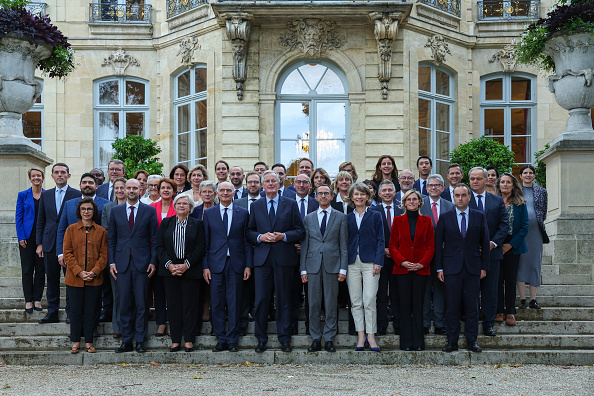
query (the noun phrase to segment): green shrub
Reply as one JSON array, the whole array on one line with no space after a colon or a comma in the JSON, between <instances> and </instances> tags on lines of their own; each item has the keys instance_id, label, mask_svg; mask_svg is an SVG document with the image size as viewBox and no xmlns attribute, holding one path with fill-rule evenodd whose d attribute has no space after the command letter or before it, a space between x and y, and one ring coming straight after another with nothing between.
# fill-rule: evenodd
<instances>
[{"instance_id":1,"label":"green shrub","mask_svg":"<svg viewBox=\"0 0 594 396\"><path fill-rule=\"evenodd\" d=\"M506 146L492 139L482 136L481 138L472 140L459 146L451 152L450 159L450 163L458 163L463 167L464 174L463 183L469 183L468 174L469 170L475 167L485 167L492 165L500 172L511 172L512 168L517 165L514 160L514 153Z\"/></svg>"},{"instance_id":2,"label":"green shrub","mask_svg":"<svg viewBox=\"0 0 594 396\"><path fill-rule=\"evenodd\" d=\"M156 156L162 151L160 147L158 147L156 142L150 139L146 139L138 135L130 135L122 139L116 138L116 140L112 145L115 152L113 158L122 160L125 164L126 174L126 178L132 178L134 174L137 170L144 170L151 174L161 174L163 165Z\"/></svg>"},{"instance_id":3,"label":"green shrub","mask_svg":"<svg viewBox=\"0 0 594 396\"><path fill-rule=\"evenodd\" d=\"M546 189L546 164L538 159L550 146L548 142L542 150L538 151L534 154L536 159L535 164L535 176L536 184Z\"/></svg>"}]
</instances>

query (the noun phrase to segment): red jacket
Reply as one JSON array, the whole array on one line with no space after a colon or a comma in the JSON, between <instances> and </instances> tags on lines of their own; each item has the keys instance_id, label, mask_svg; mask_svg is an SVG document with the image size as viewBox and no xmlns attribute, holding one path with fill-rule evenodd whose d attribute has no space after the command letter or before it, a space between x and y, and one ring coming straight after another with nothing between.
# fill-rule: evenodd
<instances>
[{"instance_id":1,"label":"red jacket","mask_svg":"<svg viewBox=\"0 0 594 396\"><path fill-rule=\"evenodd\" d=\"M159 227L160 227L162 220L162 203L160 200L149 205L152 206L156 209L157 214L157 218ZM173 203L173 200L172 200L167 213L167 217L175 216L176 214Z\"/></svg>"},{"instance_id":2,"label":"red jacket","mask_svg":"<svg viewBox=\"0 0 594 396\"><path fill-rule=\"evenodd\" d=\"M395 264L393 268L393 274L406 274L410 272L400 265L402 262L407 261L414 263L420 263L425 267L421 270L415 272L420 275L430 275L430 263L433 257L435 251L434 236L434 230L431 218L420 214L418 216L415 232L414 244L411 240L407 214L402 215L395 217L392 226L389 247L390 255Z\"/></svg>"}]
</instances>

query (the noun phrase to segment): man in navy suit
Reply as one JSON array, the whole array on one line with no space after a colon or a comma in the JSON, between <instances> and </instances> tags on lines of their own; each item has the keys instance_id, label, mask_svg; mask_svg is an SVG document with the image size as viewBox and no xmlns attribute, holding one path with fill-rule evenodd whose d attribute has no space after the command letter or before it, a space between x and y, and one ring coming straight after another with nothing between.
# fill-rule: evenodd
<instances>
[{"instance_id":1,"label":"man in navy suit","mask_svg":"<svg viewBox=\"0 0 594 396\"><path fill-rule=\"evenodd\" d=\"M286 179L286 167L282 164L278 163L273 165L271 169L278 174L280 180L279 195L287 198L296 199L296 191L293 185L284 188L284 184ZM266 195L264 190L260 192L262 197ZM288 187L293 187L291 189Z\"/></svg>"},{"instance_id":2,"label":"man in navy suit","mask_svg":"<svg viewBox=\"0 0 594 396\"><path fill-rule=\"evenodd\" d=\"M483 323L483 334L490 336L495 336L494 325L498 302L498 286L500 263L503 258L502 246L509 229L509 221L505 205L501 197L485 191L486 185L487 172L484 168L476 167L469 171L470 187L472 191L469 207L484 212L486 217L489 231L490 243L490 269L486 277L481 280L481 310L484 316Z\"/></svg>"},{"instance_id":3,"label":"man in navy suit","mask_svg":"<svg viewBox=\"0 0 594 396\"><path fill-rule=\"evenodd\" d=\"M266 196L252 204L248 229L249 240L254 244L254 270L256 294L255 299L255 334L258 340L258 344L255 351L260 353L265 351L268 339L267 330L267 321L272 295L273 286L276 293L276 320L278 337L283 353L292 351L290 343L291 337L290 331L291 323L291 299L293 279L295 267L299 265L295 244L300 242L304 235L304 226L295 200L279 196L280 178L276 172L269 170L264 173L262 178Z\"/></svg>"},{"instance_id":4,"label":"man in navy suit","mask_svg":"<svg viewBox=\"0 0 594 396\"><path fill-rule=\"evenodd\" d=\"M423 155L417 159L417 169L419 173L419 178L415 182L413 188L418 191L423 195L428 195L427 184L428 177L431 173L432 169L432 160L429 156Z\"/></svg>"},{"instance_id":5,"label":"man in navy suit","mask_svg":"<svg viewBox=\"0 0 594 396\"><path fill-rule=\"evenodd\" d=\"M298 165L298 170L297 174L304 174L309 178L311 179L312 173L313 175L314 166L313 162L308 158L303 158L299 160ZM289 186L288 185L287 189L292 191L296 191L296 187L294 184Z\"/></svg>"},{"instance_id":6,"label":"man in navy suit","mask_svg":"<svg viewBox=\"0 0 594 396\"><path fill-rule=\"evenodd\" d=\"M158 228L157 215L154 207L139 202L140 182L135 179L131 179L126 182L126 203L113 207L110 214L108 240L108 260L111 274L116 280L120 295L120 320L122 335L122 345L114 351L117 353L133 351L132 338L136 338L136 351L141 353L146 352L144 342L148 328L148 294L149 278L155 274L156 253L155 244Z\"/></svg>"},{"instance_id":7,"label":"man in navy suit","mask_svg":"<svg viewBox=\"0 0 594 396\"><path fill-rule=\"evenodd\" d=\"M223 182L218 184L217 193L220 203L204 211L203 218L206 243L206 254L203 261L203 275L206 282L210 284L213 329L218 341L212 352L220 352L226 350L233 352L238 352L239 324L241 307L242 283L250 277L253 264L253 252L251 243L247 239L247 228L249 220L248 210L234 205L233 200L234 186L228 182ZM228 330L225 331L226 315L228 319ZM229 252L232 247L233 255Z\"/></svg>"},{"instance_id":8,"label":"man in navy suit","mask_svg":"<svg viewBox=\"0 0 594 396\"><path fill-rule=\"evenodd\" d=\"M465 334L468 351L481 352L481 348L477 345L478 327L478 297L480 286L480 279L485 277L489 266L489 233L486 218L482 212L469 208L468 204L471 198L471 190L464 184L457 184L454 189L454 203L457 207L443 214L438 222L435 234L436 251L434 256L435 266L440 281L445 282L447 311L446 316L446 324L448 343L443 349L444 352L452 352L458 349L458 342L460 330L460 313L463 304L465 312Z\"/></svg>"},{"instance_id":9,"label":"man in navy suit","mask_svg":"<svg viewBox=\"0 0 594 396\"><path fill-rule=\"evenodd\" d=\"M407 169L403 169L400 173L398 180L400 187L400 191L395 194L394 202L396 206L400 206L402 201L402 197L403 197L405 193L412 189L414 184L415 179L414 178L414 174L411 170Z\"/></svg>"},{"instance_id":10,"label":"man in navy suit","mask_svg":"<svg viewBox=\"0 0 594 396\"><path fill-rule=\"evenodd\" d=\"M113 183L117 178L121 177L125 177L125 166L124 162L118 159L113 159L108 163L108 168L109 182L101 185L97 189L97 195L102 198L107 199L110 201L114 201L114 196Z\"/></svg>"},{"instance_id":11,"label":"man in navy suit","mask_svg":"<svg viewBox=\"0 0 594 396\"><path fill-rule=\"evenodd\" d=\"M238 166L235 166L229 169L229 178L234 188L234 192L233 199L235 200L243 198L247 196L248 192L247 188L243 187L244 176L244 172L242 168Z\"/></svg>"},{"instance_id":12,"label":"man in navy suit","mask_svg":"<svg viewBox=\"0 0 594 396\"><path fill-rule=\"evenodd\" d=\"M463 170L460 164L455 163L451 163L448 167L448 171L446 176L450 185L446 188L445 188L441 195L442 198L448 201L453 202L453 189L457 184L461 183L462 179L464 175Z\"/></svg>"},{"instance_id":13,"label":"man in navy suit","mask_svg":"<svg viewBox=\"0 0 594 396\"><path fill-rule=\"evenodd\" d=\"M58 226L66 202L71 199L81 196L81 192L67 185L68 180L71 176L69 172L69 167L63 163L58 163L52 166L52 177L57 187L42 192L40 199L39 205L36 234L37 247L36 252L38 256L44 258L45 269L47 278L47 288L46 295L48 302L48 312L46 316L38 321L40 324L47 323L55 323L59 321L58 316L60 293L60 266L56 252L56 239ZM65 265L63 265L63 270L65 274Z\"/></svg>"}]
</instances>

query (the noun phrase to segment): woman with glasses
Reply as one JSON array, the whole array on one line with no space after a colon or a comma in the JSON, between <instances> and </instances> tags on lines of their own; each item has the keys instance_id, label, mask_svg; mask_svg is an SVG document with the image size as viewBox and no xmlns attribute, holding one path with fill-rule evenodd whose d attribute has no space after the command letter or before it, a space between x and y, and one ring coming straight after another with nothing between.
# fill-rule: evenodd
<instances>
[{"instance_id":1,"label":"woman with glasses","mask_svg":"<svg viewBox=\"0 0 594 396\"><path fill-rule=\"evenodd\" d=\"M159 187L159 182L163 177L159 175L149 175L147 179L147 193L148 193L146 197L139 199L143 203L149 205L158 201L161 199L159 192L158 185Z\"/></svg>"},{"instance_id":2,"label":"woman with glasses","mask_svg":"<svg viewBox=\"0 0 594 396\"><path fill-rule=\"evenodd\" d=\"M149 175L148 171L142 170L137 170L134 174L133 178L139 181L140 183L140 189L139 196L140 198L144 198L148 196L147 183Z\"/></svg>"}]
</instances>

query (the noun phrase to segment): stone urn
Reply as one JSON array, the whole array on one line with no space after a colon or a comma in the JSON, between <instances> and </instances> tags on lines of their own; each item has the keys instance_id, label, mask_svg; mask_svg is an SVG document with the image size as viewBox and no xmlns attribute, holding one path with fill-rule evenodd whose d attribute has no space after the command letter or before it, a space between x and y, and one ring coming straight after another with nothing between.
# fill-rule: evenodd
<instances>
[{"instance_id":1,"label":"stone urn","mask_svg":"<svg viewBox=\"0 0 594 396\"><path fill-rule=\"evenodd\" d=\"M39 146L33 143L23 135L23 128L21 118L22 114L30 110L37 98L41 95L43 88L43 83L35 80L35 70L40 60L45 59L51 56L51 46L46 44L34 45L25 40L11 36L7 36L0 40L0 144L23 144L39 149Z\"/></svg>"}]
</instances>

